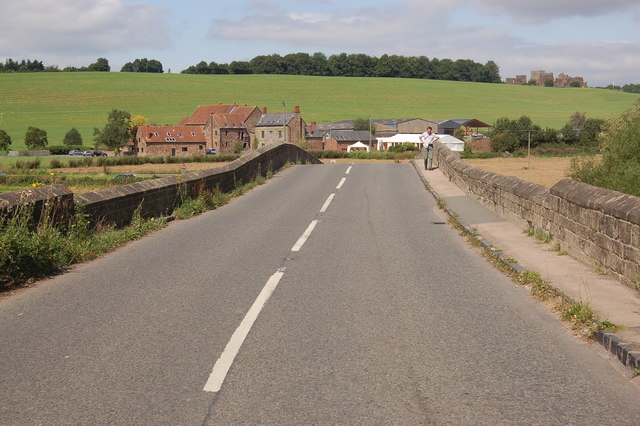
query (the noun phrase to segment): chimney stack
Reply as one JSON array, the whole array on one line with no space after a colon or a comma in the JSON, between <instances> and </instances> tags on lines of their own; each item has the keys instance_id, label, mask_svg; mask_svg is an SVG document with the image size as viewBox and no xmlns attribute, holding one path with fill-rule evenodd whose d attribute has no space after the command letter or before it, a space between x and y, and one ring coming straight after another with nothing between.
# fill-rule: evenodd
<instances>
[{"instance_id":1,"label":"chimney stack","mask_svg":"<svg viewBox=\"0 0 640 426\"><path fill-rule=\"evenodd\" d=\"M294 106L294 113L296 114L300 114L300 107L298 106Z\"/></svg>"},{"instance_id":2,"label":"chimney stack","mask_svg":"<svg viewBox=\"0 0 640 426\"><path fill-rule=\"evenodd\" d=\"M265 106L263 106L262 111L263 114L267 114L267 107Z\"/></svg>"}]
</instances>

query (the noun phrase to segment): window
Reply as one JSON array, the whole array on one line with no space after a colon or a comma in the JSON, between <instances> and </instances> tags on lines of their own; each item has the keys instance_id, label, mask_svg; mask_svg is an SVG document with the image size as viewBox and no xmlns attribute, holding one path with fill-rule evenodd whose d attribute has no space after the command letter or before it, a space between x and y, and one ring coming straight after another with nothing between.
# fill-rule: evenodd
<instances>
[{"instance_id":1,"label":"window","mask_svg":"<svg viewBox=\"0 0 640 426\"><path fill-rule=\"evenodd\" d=\"M165 141L169 142L173 142L177 140L176 139L172 137L167 137L166 136Z\"/></svg>"},{"instance_id":2,"label":"window","mask_svg":"<svg viewBox=\"0 0 640 426\"><path fill-rule=\"evenodd\" d=\"M264 138L265 136L265 132L263 131L265 130L261 131L261 137Z\"/></svg>"},{"instance_id":3,"label":"window","mask_svg":"<svg viewBox=\"0 0 640 426\"><path fill-rule=\"evenodd\" d=\"M167 132L167 136L171 136L171 133L169 132Z\"/></svg>"},{"instance_id":4,"label":"window","mask_svg":"<svg viewBox=\"0 0 640 426\"><path fill-rule=\"evenodd\" d=\"M278 131L278 137L281 138L282 138L282 131Z\"/></svg>"},{"instance_id":5,"label":"window","mask_svg":"<svg viewBox=\"0 0 640 426\"><path fill-rule=\"evenodd\" d=\"M196 136L196 133L195 132L191 132L191 136Z\"/></svg>"},{"instance_id":6,"label":"window","mask_svg":"<svg viewBox=\"0 0 640 426\"><path fill-rule=\"evenodd\" d=\"M199 150L202 150L203 148L202 144L201 146L200 144L198 147Z\"/></svg>"},{"instance_id":7,"label":"window","mask_svg":"<svg viewBox=\"0 0 640 426\"><path fill-rule=\"evenodd\" d=\"M157 136L159 135L158 132L154 132L154 135Z\"/></svg>"},{"instance_id":8,"label":"window","mask_svg":"<svg viewBox=\"0 0 640 426\"><path fill-rule=\"evenodd\" d=\"M182 147L182 151L185 152L189 151L188 150L188 147Z\"/></svg>"}]
</instances>

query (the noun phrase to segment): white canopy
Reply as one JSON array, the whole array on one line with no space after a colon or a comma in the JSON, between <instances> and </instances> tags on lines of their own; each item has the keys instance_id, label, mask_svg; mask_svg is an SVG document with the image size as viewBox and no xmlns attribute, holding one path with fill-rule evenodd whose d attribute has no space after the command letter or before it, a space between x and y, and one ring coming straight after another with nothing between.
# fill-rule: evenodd
<instances>
[{"instance_id":1,"label":"white canopy","mask_svg":"<svg viewBox=\"0 0 640 426\"><path fill-rule=\"evenodd\" d=\"M464 141L461 140L450 135L439 135L438 141L446 146L452 151L458 151L460 152L464 150Z\"/></svg>"},{"instance_id":2,"label":"white canopy","mask_svg":"<svg viewBox=\"0 0 640 426\"><path fill-rule=\"evenodd\" d=\"M383 137L377 138L378 142L378 150L387 150L392 147L397 145L401 145L405 143L410 143L422 149L422 143L419 138L422 134L397 134L390 137ZM464 141L447 134L438 134L438 141L442 143L453 151L464 151Z\"/></svg>"},{"instance_id":3,"label":"white canopy","mask_svg":"<svg viewBox=\"0 0 640 426\"><path fill-rule=\"evenodd\" d=\"M405 143L410 143L416 145L417 147L421 147L422 143L419 138L421 134L397 134L390 137L381 137L377 138L377 146L378 150L387 150L392 147L397 145L401 145Z\"/></svg>"},{"instance_id":4,"label":"white canopy","mask_svg":"<svg viewBox=\"0 0 640 426\"><path fill-rule=\"evenodd\" d=\"M347 152L350 152L352 148L365 148L369 153L370 149L368 145L366 145L360 141L357 142L347 147Z\"/></svg>"}]
</instances>

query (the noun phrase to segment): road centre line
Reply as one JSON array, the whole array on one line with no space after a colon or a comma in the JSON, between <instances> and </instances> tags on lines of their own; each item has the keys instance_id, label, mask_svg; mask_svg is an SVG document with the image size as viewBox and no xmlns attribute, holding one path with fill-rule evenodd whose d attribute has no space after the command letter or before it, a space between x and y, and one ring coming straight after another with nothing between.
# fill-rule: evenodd
<instances>
[{"instance_id":1,"label":"road centre line","mask_svg":"<svg viewBox=\"0 0 640 426\"><path fill-rule=\"evenodd\" d=\"M219 391L238 352L259 314L268 300L275 290L286 268L282 267L275 272L269 279L227 344L222 354L216 362L203 390L209 392L217 392Z\"/></svg>"},{"instance_id":2,"label":"road centre line","mask_svg":"<svg viewBox=\"0 0 640 426\"><path fill-rule=\"evenodd\" d=\"M252 327L261 311L273 293L284 274L286 268L282 267L277 270L269 279L227 344L224 350L216 362L202 391L211 392L219 392L233 362ZM302 247L311 234L319 220L313 220L290 250L297 253ZM331 193L321 208L320 213L325 213L336 194ZM343 177L338 185L335 189L340 189L347 179ZM350 174L351 166L347 169L346 174Z\"/></svg>"},{"instance_id":3,"label":"road centre line","mask_svg":"<svg viewBox=\"0 0 640 426\"><path fill-rule=\"evenodd\" d=\"M320 213L325 213L332 201L335 196L335 193L331 193L333 194L330 194L322 207L320 211Z\"/></svg>"},{"instance_id":4,"label":"road centre line","mask_svg":"<svg viewBox=\"0 0 640 426\"><path fill-rule=\"evenodd\" d=\"M298 252L302 247L306 241L317 224L319 220L313 220L292 248L291 251Z\"/></svg>"}]
</instances>

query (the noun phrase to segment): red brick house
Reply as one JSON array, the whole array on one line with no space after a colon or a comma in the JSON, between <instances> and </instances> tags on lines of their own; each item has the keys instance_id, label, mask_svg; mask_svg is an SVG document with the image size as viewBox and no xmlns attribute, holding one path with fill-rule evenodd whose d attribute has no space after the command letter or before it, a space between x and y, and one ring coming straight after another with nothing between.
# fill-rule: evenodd
<instances>
[{"instance_id":1,"label":"red brick house","mask_svg":"<svg viewBox=\"0 0 640 426\"><path fill-rule=\"evenodd\" d=\"M135 155L140 156L180 156L203 155L207 146L204 134L201 128L194 126L141 126L137 128L133 143L132 149Z\"/></svg>"},{"instance_id":2,"label":"red brick house","mask_svg":"<svg viewBox=\"0 0 640 426\"><path fill-rule=\"evenodd\" d=\"M255 126L262 115L260 109L256 106L239 106L236 104L220 104L216 105L211 105L199 106L192 115L184 118L178 125L189 127L197 127L201 129L207 142L206 147L216 148L220 152L233 152L235 146L237 142L241 142L244 149L251 149L255 134Z\"/></svg>"},{"instance_id":3,"label":"red brick house","mask_svg":"<svg viewBox=\"0 0 640 426\"><path fill-rule=\"evenodd\" d=\"M376 150L377 142L376 138L367 131L341 130L331 130L325 134L325 149L333 151L347 151L347 147L359 141L368 146L371 139L371 148Z\"/></svg>"}]
</instances>

